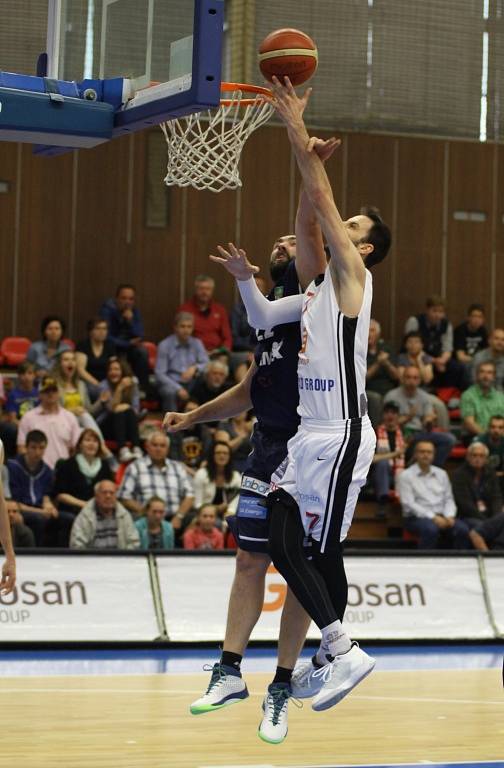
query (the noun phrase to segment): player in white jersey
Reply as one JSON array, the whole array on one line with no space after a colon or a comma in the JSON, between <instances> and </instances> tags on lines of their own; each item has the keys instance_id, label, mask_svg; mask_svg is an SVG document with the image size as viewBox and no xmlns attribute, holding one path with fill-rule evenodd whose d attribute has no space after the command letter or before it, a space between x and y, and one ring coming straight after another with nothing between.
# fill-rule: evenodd
<instances>
[{"instance_id":1,"label":"player in white jersey","mask_svg":"<svg viewBox=\"0 0 504 768\"><path fill-rule=\"evenodd\" d=\"M4 449L2 441L0 439L0 540L5 556L5 561L2 567L0 583L0 594L5 595L10 593L14 590L16 577L16 569L15 556L13 548L10 523L5 501L3 486L2 475L4 460Z\"/></svg>"},{"instance_id":2,"label":"player in white jersey","mask_svg":"<svg viewBox=\"0 0 504 768\"><path fill-rule=\"evenodd\" d=\"M300 100L286 78L286 85L274 84L276 109L285 122L305 186L326 238L331 256L325 275L311 284L301 300L296 296L280 300L267 307L250 276L256 269L249 264L244 253L230 244L229 252L219 248L222 257L216 257L239 281L239 288L253 326L265 328L301 317L303 342L299 355L298 375L301 423L297 433L288 444L288 457L272 477L274 492L269 496L272 512L269 546L272 559L305 609L322 631L321 647L311 663L301 666L293 676L293 694L300 697L317 694L312 706L315 710L326 709L339 701L372 670L375 662L347 637L341 624L347 600L347 584L341 546L351 522L360 487L364 484L374 452L375 436L368 416L365 392L366 354L372 295L372 279L364 264L371 266L384 258L390 245L390 232L372 210L343 221L335 205L328 178L317 154L318 139L309 139L302 117L310 91ZM305 545L307 538L311 544L308 556Z\"/></svg>"}]
</instances>

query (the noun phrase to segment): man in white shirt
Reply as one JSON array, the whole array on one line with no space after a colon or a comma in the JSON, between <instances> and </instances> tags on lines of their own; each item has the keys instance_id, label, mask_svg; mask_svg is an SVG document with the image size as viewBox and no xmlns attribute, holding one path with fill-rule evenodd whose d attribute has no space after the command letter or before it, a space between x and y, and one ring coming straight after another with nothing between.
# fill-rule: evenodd
<instances>
[{"instance_id":1,"label":"man in white shirt","mask_svg":"<svg viewBox=\"0 0 504 768\"><path fill-rule=\"evenodd\" d=\"M397 487L403 511L405 529L419 538L418 549L435 549L442 540L444 548L448 542L454 549L470 549L469 531L467 525L456 517L456 507L453 497L450 481L446 471L433 465L434 453L434 446L432 442L421 440L415 446L415 463L398 476Z\"/></svg>"}]
</instances>

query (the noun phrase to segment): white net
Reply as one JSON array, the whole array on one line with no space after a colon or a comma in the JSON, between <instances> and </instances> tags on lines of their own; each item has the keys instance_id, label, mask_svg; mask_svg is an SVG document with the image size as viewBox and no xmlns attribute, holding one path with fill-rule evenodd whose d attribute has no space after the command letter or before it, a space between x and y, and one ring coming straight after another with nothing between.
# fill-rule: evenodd
<instances>
[{"instance_id":1,"label":"white net","mask_svg":"<svg viewBox=\"0 0 504 768\"><path fill-rule=\"evenodd\" d=\"M219 192L225 189L235 189L242 186L239 171L239 161L244 144L252 132L270 118L274 109L262 95L249 94L236 89L218 108L206 110L169 121L161 125L168 145L168 156L167 173L164 180L166 185L191 186L199 190L207 190Z\"/></svg>"}]
</instances>

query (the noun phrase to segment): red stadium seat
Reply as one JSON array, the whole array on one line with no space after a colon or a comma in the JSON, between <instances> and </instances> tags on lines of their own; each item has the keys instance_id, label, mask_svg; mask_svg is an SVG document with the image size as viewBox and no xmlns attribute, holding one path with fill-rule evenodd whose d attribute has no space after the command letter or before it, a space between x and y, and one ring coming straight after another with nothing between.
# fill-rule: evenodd
<instances>
[{"instance_id":1,"label":"red stadium seat","mask_svg":"<svg viewBox=\"0 0 504 768\"><path fill-rule=\"evenodd\" d=\"M464 445L460 444L455 444L450 453L449 458L454 459L464 459L466 454L467 449Z\"/></svg>"},{"instance_id":2,"label":"red stadium seat","mask_svg":"<svg viewBox=\"0 0 504 768\"><path fill-rule=\"evenodd\" d=\"M66 344L73 350L75 350L76 345L75 342L71 339L67 338L63 338L62 341L62 342Z\"/></svg>"},{"instance_id":3,"label":"red stadium seat","mask_svg":"<svg viewBox=\"0 0 504 768\"><path fill-rule=\"evenodd\" d=\"M0 353L4 361L4 364L9 367L16 367L26 360L27 352L32 342L27 337L5 337L0 346Z\"/></svg>"},{"instance_id":4,"label":"red stadium seat","mask_svg":"<svg viewBox=\"0 0 504 768\"><path fill-rule=\"evenodd\" d=\"M154 342L146 341L142 342L143 347L147 350L148 354L149 364L150 370L153 371L155 366L156 359L157 353L157 346Z\"/></svg>"}]
</instances>

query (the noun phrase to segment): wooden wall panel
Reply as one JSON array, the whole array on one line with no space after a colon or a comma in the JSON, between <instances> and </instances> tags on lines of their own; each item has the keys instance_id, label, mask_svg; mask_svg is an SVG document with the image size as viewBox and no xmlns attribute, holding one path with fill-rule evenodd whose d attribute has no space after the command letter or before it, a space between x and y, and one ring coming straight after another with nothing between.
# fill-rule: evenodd
<instances>
[{"instance_id":1,"label":"wooden wall panel","mask_svg":"<svg viewBox=\"0 0 504 768\"><path fill-rule=\"evenodd\" d=\"M0 194L0 260L1 268L0 291L0 338L13 332L12 318L14 294L14 278L16 235L16 198L18 181L17 176L17 145L5 142L0 144L0 180L9 184L8 192Z\"/></svg>"},{"instance_id":2,"label":"wooden wall panel","mask_svg":"<svg viewBox=\"0 0 504 768\"><path fill-rule=\"evenodd\" d=\"M393 137L361 134L350 134L348 138L348 168L346 196L347 203L345 216L349 217L358 214L362 205L372 205L379 209L384 220L393 230L394 212L394 182L395 144L397 140ZM386 260L373 269L374 293L372 314L381 323L384 337L389 338L391 334L395 291L393 279L393 261L396 257L396 252L393 247Z\"/></svg>"},{"instance_id":3,"label":"wooden wall panel","mask_svg":"<svg viewBox=\"0 0 504 768\"><path fill-rule=\"evenodd\" d=\"M400 137L398 141L398 166L397 170L398 188L394 250L396 283L395 298L395 322L392 335L399 341L402 337L406 318L423 310L425 299L430 293L441 292L443 241L444 142L432 140L421 140Z\"/></svg>"},{"instance_id":4,"label":"wooden wall panel","mask_svg":"<svg viewBox=\"0 0 504 768\"><path fill-rule=\"evenodd\" d=\"M495 309L495 316L493 320L494 327L504 328L504 147L500 145L497 149L497 181L495 209L496 218L494 223L495 225L495 283L494 287Z\"/></svg>"},{"instance_id":5,"label":"wooden wall panel","mask_svg":"<svg viewBox=\"0 0 504 768\"><path fill-rule=\"evenodd\" d=\"M24 145L22 150L20 235L17 316L18 333L39 339L41 317L54 313L62 316L68 324L71 312L71 299L69 291L70 275L73 158L71 153L53 158L39 158L33 155L31 145Z\"/></svg>"},{"instance_id":6,"label":"wooden wall panel","mask_svg":"<svg viewBox=\"0 0 504 768\"><path fill-rule=\"evenodd\" d=\"M491 303L491 269L493 198L493 149L492 145L464 142L452 142L450 146L450 157L449 162L447 289L446 294L449 316L456 324L465 316L467 307L472 302L481 302L489 312ZM486 216L486 221L458 221L453 218L454 211L464 211L483 212Z\"/></svg>"}]
</instances>

